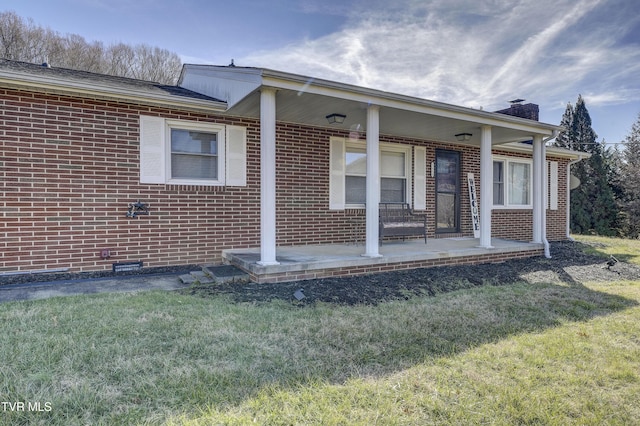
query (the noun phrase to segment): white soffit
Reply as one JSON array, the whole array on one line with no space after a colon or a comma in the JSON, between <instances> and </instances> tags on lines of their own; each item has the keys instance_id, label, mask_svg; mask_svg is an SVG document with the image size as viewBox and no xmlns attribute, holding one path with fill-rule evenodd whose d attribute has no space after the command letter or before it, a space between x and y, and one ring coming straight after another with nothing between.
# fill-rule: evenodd
<instances>
[{"instance_id":1,"label":"white soffit","mask_svg":"<svg viewBox=\"0 0 640 426\"><path fill-rule=\"evenodd\" d=\"M179 82L180 86L227 102L229 112L257 116L257 98L251 95L264 86L278 89L278 120L318 125L322 125L323 113L345 113L353 118L354 109L363 110L368 105L374 104L383 107L382 112L394 110L401 115L416 114L421 117L435 119L439 117L449 122L445 127L450 129L452 123L457 122L462 125L477 127L487 125L494 127L495 138L502 143L507 141L531 139L534 135L551 136L555 130L561 130L558 126L493 112L489 112L403 95L360 87L353 85L266 69L229 66L195 65L185 65ZM312 113L319 117L317 121L304 119L305 109L307 115ZM332 109L340 106L344 109L350 109L351 113ZM381 120L385 119L381 113Z\"/></svg>"}]
</instances>

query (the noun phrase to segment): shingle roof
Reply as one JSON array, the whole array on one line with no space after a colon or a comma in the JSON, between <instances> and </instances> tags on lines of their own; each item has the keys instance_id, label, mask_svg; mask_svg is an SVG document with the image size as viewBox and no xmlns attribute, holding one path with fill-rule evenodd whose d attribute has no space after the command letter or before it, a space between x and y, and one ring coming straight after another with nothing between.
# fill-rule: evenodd
<instances>
[{"instance_id":1,"label":"shingle roof","mask_svg":"<svg viewBox=\"0 0 640 426\"><path fill-rule=\"evenodd\" d=\"M132 90L141 93L146 93L150 95L173 96L203 101L222 102L221 100L177 86L165 85L159 83L135 79L62 68L52 67L24 62L15 61L4 59L0 59L0 71L4 70L41 77L68 81L105 88L116 88L120 90Z\"/></svg>"}]
</instances>

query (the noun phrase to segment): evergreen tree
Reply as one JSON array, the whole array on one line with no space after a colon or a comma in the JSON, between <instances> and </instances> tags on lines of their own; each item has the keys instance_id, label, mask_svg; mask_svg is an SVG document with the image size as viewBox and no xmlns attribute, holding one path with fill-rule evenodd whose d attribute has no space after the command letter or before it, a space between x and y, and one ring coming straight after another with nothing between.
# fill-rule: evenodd
<instances>
[{"instance_id":1,"label":"evergreen tree","mask_svg":"<svg viewBox=\"0 0 640 426\"><path fill-rule=\"evenodd\" d=\"M574 108L569 104L563 116L561 125L565 127L556 140L556 145L570 149L590 153L590 158L579 162L573 166L572 172L581 182L579 187L571 191L570 207L571 211L571 226L572 232L581 233L593 232L597 234L610 236L617 235L619 231L618 210L610 180L612 172L603 143L597 142L597 135L593 129L591 119L584 100L580 94Z\"/></svg>"},{"instance_id":2,"label":"evergreen tree","mask_svg":"<svg viewBox=\"0 0 640 426\"><path fill-rule=\"evenodd\" d=\"M574 114L574 109L571 103L568 103L564 113L560 124L565 130L559 133L555 140L555 145L561 147L569 149L573 149L573 141L574 139L572 129L572 125Z\"/></svg>"},{"instance_id":3,"label":"evergreen tree","mask_svg":"<svg viewBox=\"0 0 640 426\"><path fill-rule=\"evenodd\" d=\"M624 161L623 152L616 144L612 147L606 147L604 159L608 166L609 172L608 181L613 193L618 209L618 222L621 229L621 235L626 235L626 231L621 228L625 226L624 211L625 208L624 203L625 190L624 185L623 169Z\"/></svg>"},{"instance_id":4,"label":"evergreen tree","mask_svg":"<svg viewBox=\"0 0 640 426\"><path fill-rule=\"evenodd\" d=\"M622 152L623 162L621 166L621 183L623 190L623 197L622 202L625 215L625 225L626 236L633 238L640 238L640 113L637 120L632 127L624 142L624 151Z\"/></svg>"}]
</instances>

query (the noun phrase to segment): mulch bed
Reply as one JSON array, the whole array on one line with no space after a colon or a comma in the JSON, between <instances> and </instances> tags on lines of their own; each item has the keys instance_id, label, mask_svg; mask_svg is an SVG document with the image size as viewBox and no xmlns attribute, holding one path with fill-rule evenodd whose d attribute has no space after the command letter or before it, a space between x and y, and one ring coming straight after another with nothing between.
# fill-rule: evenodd
<instances>
[{"instance_id":1,"label":"mulch bed","mask_svg":"<svg viewBox=\"0 0 640 426\"><path fill-rule=\"evenodd\" d=\"M185 293L205 297L209 296L226 295L236 302L252 302L256 303L279 299L305 306L319 301L344 305L367 304L374 305L386 301L407 299L421 295L433 296L440 293L486 285L507 285L519 282L555 282L576 285L586 281L640 280L640 267L622 261L609 268L606 258L584 253L585 244L566 241L551 244L552 259L542 257L513 260L496 264L470 265L437 267L350 277L320 279L295 282L267 284L218 284L194 287L184 290ZM305 297L300 300L293 295L300 289Z\"/></svg>"}]
</instances>

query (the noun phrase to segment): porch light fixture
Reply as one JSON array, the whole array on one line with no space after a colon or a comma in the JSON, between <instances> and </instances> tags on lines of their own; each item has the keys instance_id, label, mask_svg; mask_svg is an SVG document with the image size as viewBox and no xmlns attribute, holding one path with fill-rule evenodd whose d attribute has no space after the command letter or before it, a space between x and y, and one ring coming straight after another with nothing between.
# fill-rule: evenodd
<instances>
[{"instance_id":1,"label":"porch light fixture","mask_svg":"<svg viewBox=\"0 0 640 426\"><path fill-rule=\"evenodd\" d=\"M327 121L328 119L329 124L343 124L346 118L346 115L342 114L333 113L331 114L326 116Z\"/></svg>"},{"instance_id":2,"label":"porch light fixture","mask_svg":"<svg viewBox=\"0 0 640 426\"><path fill-rule=\"evenodd\" d=\"M456 134L455 136L458 141L467 141L471 139L472 134L468 133L458 133L460 134Z\"/></svg>"}]
</instances>

